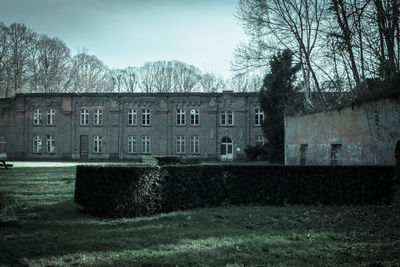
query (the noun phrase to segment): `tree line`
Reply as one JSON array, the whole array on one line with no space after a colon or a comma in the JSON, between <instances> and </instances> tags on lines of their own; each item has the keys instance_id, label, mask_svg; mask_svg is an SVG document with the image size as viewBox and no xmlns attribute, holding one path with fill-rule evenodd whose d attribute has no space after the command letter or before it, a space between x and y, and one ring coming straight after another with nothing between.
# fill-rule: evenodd
<instances>
[{"instance_id":1,"label":"tree line","mask_svg":"<svg viewBox=\"0 0 400 267\"><path fill-rule=\"evenodd\" d=\"M388 91L399 91L400 77L400 0L267 0L240 0L237 15L246 33L250 38L250 42L241 44L235 52L234 69L238 72L246 72L253 69L263 69L267 73L270 69L269 63L274 56L288 49L292 52L294 64L299 64L300 68L295 82L297 87L307 96L304 102L306 108L310 110L325 110L344 102L355 101L388 93Z\"/></svg>"},{"instance_id":2,"label":"tree line","mask_svg":"<svg viewBox=\"0 0 400 267\"><path fill-rule=\"evenodd\" d=\"M203 73L198 67L179 61L164 61L148 62L140 67L128 67L124 69L111 69L94 55L90 55L87 51L81 51L73 55L67 45L60 39L56 37L52 38L44 34L40 34L21 23L12 23L8 26L0 22L0 97L11 97L18 93L45 93L62 92L66 93L79 92L213 92L225 90L231 90L239 92L250 91L258 91L262 83L262 76L254 74L238 74L226 80L213 73Z\"/></svg>"}]
</instances>

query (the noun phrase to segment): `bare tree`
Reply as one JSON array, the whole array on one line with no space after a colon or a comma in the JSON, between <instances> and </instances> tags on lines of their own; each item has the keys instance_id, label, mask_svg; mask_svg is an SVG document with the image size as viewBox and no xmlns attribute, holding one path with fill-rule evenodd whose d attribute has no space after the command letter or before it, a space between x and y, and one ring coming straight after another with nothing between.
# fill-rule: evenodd
<instances>
[{"instance_id":1,"label":"bare tree","mask_svg":"<svg viewBox=\"0 0 400 267\"><path fill-rule=\"evenodd\" d=\"M249 73L240 73L230 78L227 82L228 87L234 91L237 92L255 92L260 91L261 88L263 83L263 79L260 75Z\"/></svg>"},{"instance_id":2,"label":"bare tree","mask_svg":"<svg viewBox=\"0 0 400 267\"><path fill-rule=\"evenodd\" d=\"M41 35L38 39L36 43L32 48L32 54L34 58L32 58L31 66L33 66L32 71L31 86L37 89L37 91L44 92L62 92L66 78L65 73L67 72L70 59L70 50L59 38L50 38L45 35Z\"/></svg>"},{"instance_id":3,"label":"bare tree","mask_svg":"<svg viewBox=\"0 0 400 267\"><path fill-rule=\"evenodd\" d=\"M253 39L250 45L258 45L254 48L246 47L241 47L236 52L236 57L238 60L234 65L234 69L239 70L244 61L249 62L262 60L265 67L269 62L264 58L262 50L269 50L274 54L277 50L288 49L298 52L295 55L302 68L303 80L305 90L311 93L312 87L319 94L321 102L325 108L327 104L321 89L319 77L328 74L318 70L323 70L316 65L318 55L316 51L319 47L320 27L326 12L326 1L298 0L273 0L269 1L261 0L240 0L239 7L239 18L242 22L247 34ZM270 58L271 54L266 57Z\"/></svg>"},{"instance_id":4,"label":"bare tree","mask_svg":"<svg viewBox=\"0 0 400 267\"><path fill-rule=\"evenodd\" d=\"M223 90L226 88L226 84L223 79L223 78L212 73L205 73L200 81L202 90L204 92L218 92Z\"/></svg>"},{"instance_id":5,"label":"bare tree","mask_svg":"<svg viewBox=\"0 0 400 267\"><path fill-rule=\"evenodd\" d=\"M69 72L69 76L65 86L66 91L73 92L104 92L111 91L112 87L111 77L108 69L97 57L93 55L88 55L85 51L74 56L71 61L71 67Z\"/></svg>"}]
</instances>

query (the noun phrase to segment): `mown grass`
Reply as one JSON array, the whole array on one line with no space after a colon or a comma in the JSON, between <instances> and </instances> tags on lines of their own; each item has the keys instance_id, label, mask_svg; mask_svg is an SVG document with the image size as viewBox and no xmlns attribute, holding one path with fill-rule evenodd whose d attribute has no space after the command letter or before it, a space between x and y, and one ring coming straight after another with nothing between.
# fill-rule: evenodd
<instances>
[{"instance_id":1,"label":"mown grass","mask_svg":"<svg viewBox=\"0 0 400 267\"><path fill-rule=\"evenodd\" d=\"M50 266L65 265L74 265L155 266L159 265L198 266L335 266L400 266L400 212L397 206L337 207L312 206L264 207L254 206L209 208L175 212L148 217L125 219L109 219L97 218L83 213L73 202L75 167L13 168L9 170L0 170L0 214L17 214L20 218L17 224L0 227L0 265ZM35 212L35 216L25 216Z\"/></svg>"}]
</instances>

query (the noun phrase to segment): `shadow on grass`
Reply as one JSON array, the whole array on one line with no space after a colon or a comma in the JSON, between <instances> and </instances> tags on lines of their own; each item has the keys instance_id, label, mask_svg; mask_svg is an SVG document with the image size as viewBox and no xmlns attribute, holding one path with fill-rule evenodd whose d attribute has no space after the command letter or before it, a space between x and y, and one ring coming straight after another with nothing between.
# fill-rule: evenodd
<instances>
[{"instance_id":1,"label":"shadow on grass","mask_svg":"<svg viewBox=\"0 0 400 267\"><path fill-rule=\"evenodd\" d=\"M116 266L150 264L208 265L245 264L324 265L345 265L357 263L370 263L396 260L400 243L398 233L393 235L392 240L383 233L364 233L365 229L358 225L348 225L344 228L340 229L319 219L324 209L309 213L310 207L224 207L183 211L141 218L109 219L98 218L84 213L75 205L72 199L49 205L35 206L25 211L38 213L40 217L23 220L16 227L0 227L0 263L11 265L35 264L40 265L112 265ZM336 223L338 219L334 217L342 211L339 206L332 216L331 222ZM345 224L358 218L347 218Z\"/></svg>"}]
</instances>

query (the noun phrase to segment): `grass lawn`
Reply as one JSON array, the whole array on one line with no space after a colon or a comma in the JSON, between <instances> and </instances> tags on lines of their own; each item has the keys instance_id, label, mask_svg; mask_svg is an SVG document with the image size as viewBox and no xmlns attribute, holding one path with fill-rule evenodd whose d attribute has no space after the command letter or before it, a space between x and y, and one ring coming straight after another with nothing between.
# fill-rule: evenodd
<instances>
[{"instance_id":1,"label":"grass lawn","mask_svg":"<svg viewBox=\"0 0 400 267\"><path fill-rule=\"evenodd\" d=\"M83 213L73 202L75 166L34 168L28 167L16 167L8 170L0 169L0 214L15 214L20 218L17 224L0 226L0 265L50 266L71 265L158 266L162 265L185 266L268 266L400 266L400 211L398 206L329 207L319 206L293 206L281 207L261 206L224 207L188 210L148 217L128 219L111 219L97 218Z\"/></svg>"}]
</instances>

